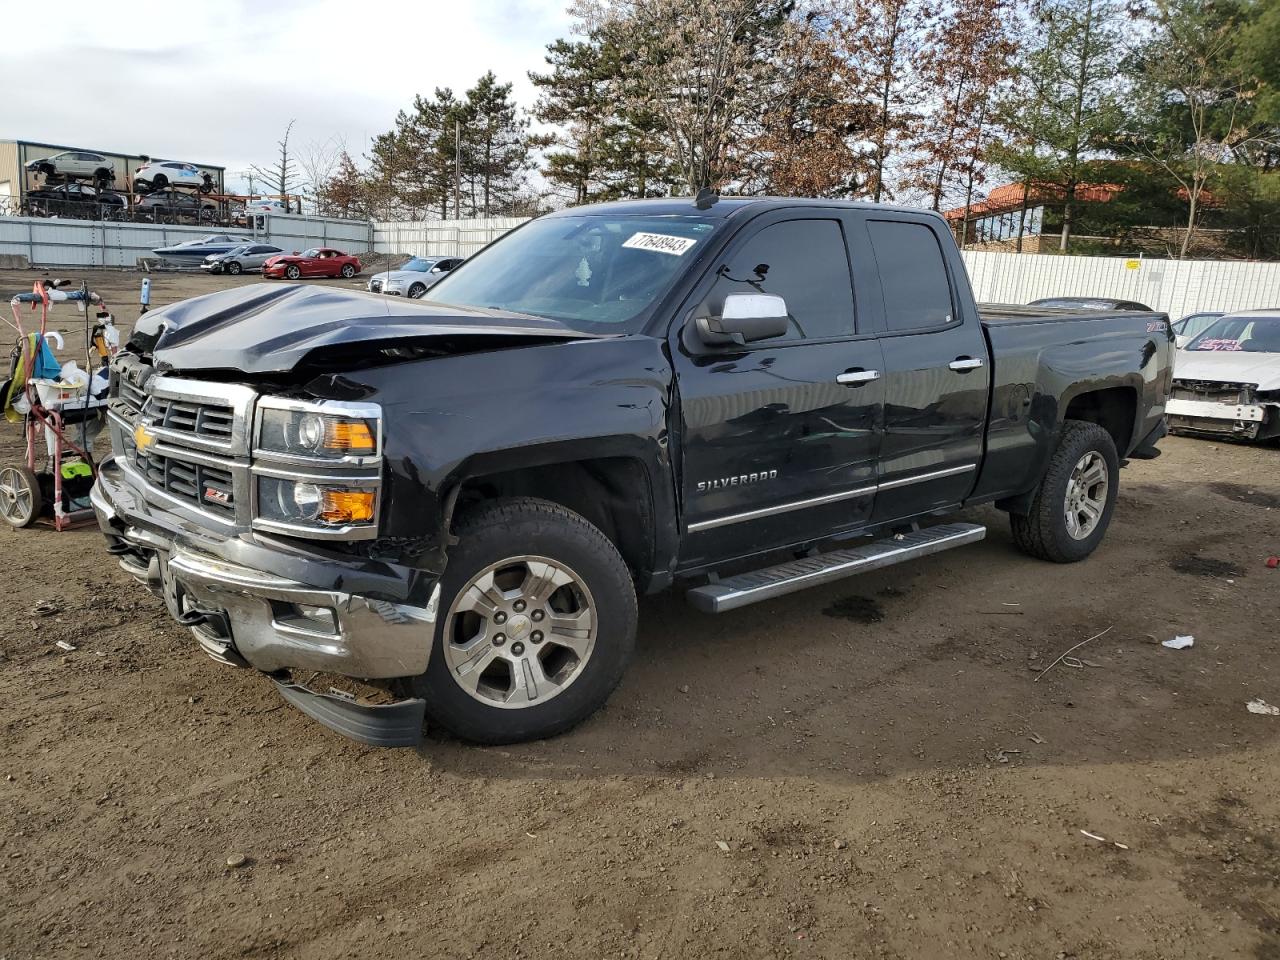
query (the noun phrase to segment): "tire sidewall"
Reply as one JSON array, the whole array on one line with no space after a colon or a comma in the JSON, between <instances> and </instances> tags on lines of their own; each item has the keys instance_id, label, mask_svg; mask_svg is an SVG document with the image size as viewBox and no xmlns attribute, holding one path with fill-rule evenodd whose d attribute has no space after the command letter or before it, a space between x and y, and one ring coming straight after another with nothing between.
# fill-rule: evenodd
<instances>
[{"instance_id":1,"label":"tire sidewall","mask_svg":"<svg viewBox=\"0 0 1280 960\"><path fill-rule=\"evenodd\" d=\"M406 296L411 299L419 299L425 294L426 290L425 285L414 283L409 289Z\"/></svg>"},{"instance_id":2,"label":"tire sidewall","mask_svg":"<svg viewBox=\"0 0 1280 960\"><path fill-rule=\"evenodd\" d=\"M1082 559L1092 553L1105 537L1114 511L1119 485L1119 459L1111 436L1100 427L1091 424L1086 428L1074 428L1064 437L1061 449L1063 469L1054 472L1046 478L1043 494L1046 507L1055 511L1050 529L1056 550L1068 559ZM1083 539L1076 539L1067 532L1065 514L1066 492L1071 474L1079 460L1090 452L1096 452L1103 457L1108 473L1108 490L1102 517L1090 535Z\"/></svg>"},{"instance_id":3,"label":"tire sidewall","mask_svg":"<svg viewBox=\"0 0 1280 960\"><path fill-rule=\"evenodd\" d=\"M597 709L617 684L635 646L635 589L623 563L603 535L586 536L579 527L536 515L501 524L492 522L466 530L451 554L441 585L440 610L428 671L413 682L427 702L429 714L461 738L489 743L511 742L550 736L569 728ZM570 686L541 705L512 709L488 706L472 697L454 680L442 649L449 611L460 590L480 571L491 564L519 555L543 556L567 565L586 583L593 601L597 625L596 643L584 669Z\"/></svg>"}]
</instances>

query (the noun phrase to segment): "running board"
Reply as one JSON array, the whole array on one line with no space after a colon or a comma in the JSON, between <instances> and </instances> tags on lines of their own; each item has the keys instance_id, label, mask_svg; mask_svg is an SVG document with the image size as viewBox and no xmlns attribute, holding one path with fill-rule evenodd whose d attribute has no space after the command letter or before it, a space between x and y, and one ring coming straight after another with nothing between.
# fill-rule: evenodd
<instances>
[{"instance_id":1,"label":"running board","mask_svg":"<svg viewBox=\"0 0 1280 960\"><path fill-rule=\"evenodd\" d=\"M986 536L986 526L966 523L949 523L923 529L896 537L789 562L717 581L689 590L685 597L698 610L708 613L720 613L850 576L912 560L981 540Z\"/></svg>"}]
</instances>

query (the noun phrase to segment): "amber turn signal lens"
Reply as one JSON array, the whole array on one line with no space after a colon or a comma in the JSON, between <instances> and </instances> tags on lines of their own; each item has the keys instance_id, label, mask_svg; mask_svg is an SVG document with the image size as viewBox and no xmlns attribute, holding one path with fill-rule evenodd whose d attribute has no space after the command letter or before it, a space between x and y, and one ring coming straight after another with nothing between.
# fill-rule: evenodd
<instances>
[{"instance_id":1,"label":"amber turn signal lens","mask_svg":"<svg viewBox=\"0 0 1280 960\"><path fill-rule=\"evenodd\" d=\"M376 448L375 440L367 423L360 421L349 421L326 419L325 428L324 447L331 450L340 450L355 454L372 454Z\"/></svg>"},{"instance_id":2,"label":"amber turn signal lens","mask_svg":"<svg viewBox=\"0 0 1280 960\"><path fill-rule=\"evenodd\" d=\"M353 523L370 522L374 519L375 493L371 491L323 489L322 493L321 508L318 515L319 519L327 523Z\"/></svg>"}]
</instances>

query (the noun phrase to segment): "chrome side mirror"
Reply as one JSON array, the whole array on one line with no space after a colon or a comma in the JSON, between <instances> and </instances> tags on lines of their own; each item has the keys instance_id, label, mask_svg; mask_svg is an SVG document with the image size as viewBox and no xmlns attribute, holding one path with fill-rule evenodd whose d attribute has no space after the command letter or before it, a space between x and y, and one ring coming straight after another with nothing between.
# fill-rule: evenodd
<instances>
[{"instance_id":1,"label":"chrome side mirror","mask_svg":"<svg viewBox=\"0 0 1280 960\"><path fill-rule=\"evenodd\" d=\"M733 293L726 296L719 316L701 317L696 320L698 334L701 340L709 345L742 344L783 336L789 328L790 320L785 300L781 296L763 293Z\"/></svg>"}]
</instances>

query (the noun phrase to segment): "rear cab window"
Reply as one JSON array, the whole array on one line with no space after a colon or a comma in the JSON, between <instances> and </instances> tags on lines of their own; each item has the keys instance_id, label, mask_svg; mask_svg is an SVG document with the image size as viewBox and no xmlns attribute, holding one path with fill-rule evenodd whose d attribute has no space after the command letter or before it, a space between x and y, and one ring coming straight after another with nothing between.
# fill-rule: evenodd
<instances>
[{"instance_id":1,"label":"rear cab window","mask_svg":"<svg viewBox=\"0 0 1280 960\"><path fill-rule=\"evenodd\" d=\"M885 311L885 326L888 333L944 328L957 323L946 263L936 234L927 224L905 221L869 220L867 227L880 279Z\"/></svg>"}]
</instances>

